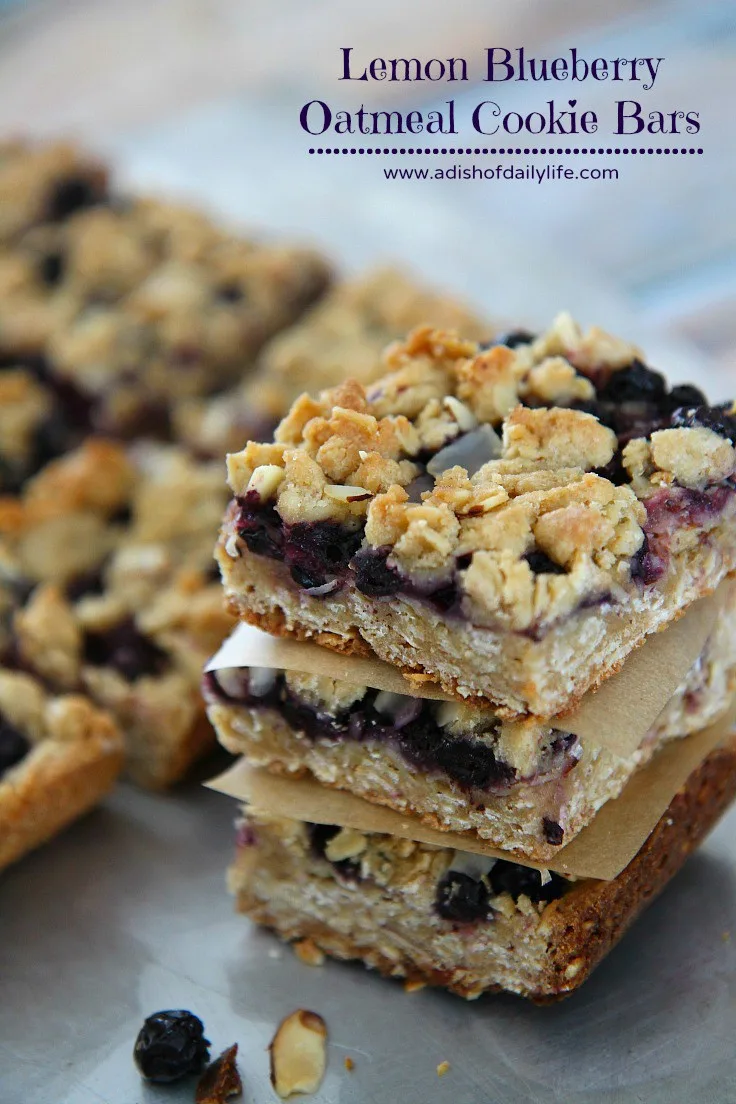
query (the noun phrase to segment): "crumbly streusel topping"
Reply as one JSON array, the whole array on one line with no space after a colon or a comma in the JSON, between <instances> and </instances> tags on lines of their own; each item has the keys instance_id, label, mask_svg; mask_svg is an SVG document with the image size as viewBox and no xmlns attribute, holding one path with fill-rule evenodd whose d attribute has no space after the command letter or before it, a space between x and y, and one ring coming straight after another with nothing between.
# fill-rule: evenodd
<instances>
[{"instance_id":1,"label":"crumbly streusel topping","mask_svg":"<svg viewBox=\"0 0 736 1104\"><path fill-rule=\"evenodd\" d=\"M234 495L271 501L285 524L332 521L354 529L364 525L365 547L389 550L388 564L426 591L459 570L464 603L477 623L498 622L519 630L560 619L589 595L613 596L629 583L632 557L643 547L647 501L664 487L703 491L735 475L736 457L733 441L717 424L699 424L692 411L674 411L681 399L697 406L698 391L688 387L667 391L663 379L642 364L638 350L597 329L585 333L565 314L542 337L486 348L425 326L386 351L387 375L367 389L352 380L315 398L301 395L277 429L273 445L250 444L228 458L229 482Z\"/></svg>"}]
</instances>

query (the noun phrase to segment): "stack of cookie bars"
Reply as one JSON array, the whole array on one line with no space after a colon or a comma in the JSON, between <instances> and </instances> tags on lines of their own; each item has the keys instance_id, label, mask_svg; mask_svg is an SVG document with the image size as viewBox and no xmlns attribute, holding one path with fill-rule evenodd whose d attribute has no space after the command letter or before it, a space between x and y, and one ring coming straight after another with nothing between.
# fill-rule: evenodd
<instances>
[{"instance_id":1,"label":"stack of cookie bars","mask_svg":"<svg viewBox=\"0 0 736 1104\"><path fill-rule=\"evenodd\" d=\"M200 696L201 666L231 628L211 550L226 501L221 456L250 436L268 433L313 371L315 349L333 336L342 353L352 344L354 370L367 380L378 371L378 348L427 316L484 337L484 328L461 306L390 271L334 286L331 265L311 250L253 240L228 232L197 211L152 199L121 194L111 186L106 166L67 144L0 143L0 868L95 803L110 788L123 763L134 782L159 789L176 781L216 742ZM319 356L319 386L342 377Z\"/></svg>"},{"instance_id":2,"label":"stack of cookie bars","mask_svg":"<svg viewBox=\"0 0 736 1104\"><path fill-rule=\"evenodd\" d=\"M486 840L507 857L496 859L398 837L246 810L231 880L241 910L288 939L310 940L329 954L360 959L384 973L442 985L469 998L500 987L544 1002L575 989L708 831L736 791L736 746L729 737L699 764L630 865L610 882L568 878L545 868L661 749L727 715L736 683L736 631L730 587L702 654L639 746L626 756L580 739L565 729L565 713L622 666L632 651L736 572L736 406L711 406L695 386L670 387L636 348L597 329L584 332L565 314L544 334L508 333L486 346L425 325L386 351L384 376L367 384L351 380L318 395L297 398L270 443L252 443L227 457L231 500L216 551L230 608L240 618L272 634L312 641L336 652L378 657L406 675L408 694L387 693L328 677L255 667L212 670L204 677L209 714L224 746L271 772L314 779L439 829ZM438 685L450 702L420 696L429 684Z\"/></svg>"}]
</instances>

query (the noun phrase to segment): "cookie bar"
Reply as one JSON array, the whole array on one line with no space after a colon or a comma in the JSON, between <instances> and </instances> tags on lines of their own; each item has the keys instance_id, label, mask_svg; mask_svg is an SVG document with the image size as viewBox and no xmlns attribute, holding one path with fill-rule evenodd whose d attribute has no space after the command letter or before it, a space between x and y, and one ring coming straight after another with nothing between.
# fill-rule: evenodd
<instances>
[{"instance_id":1,"label":"cookie bar","mask_svg":"<svg viewBox=\"0 0 736 1104\"><path fill-rule=\"evenodd\" d=\"M393 837L269 817L262 814L246 816L239 833L238 855L229 880L240 910L288 940L309 939L326 952L340 959L356 959L386 975L441 986L469 999L493 990L506 990L544 1003L575 991L695 849L736 794L736 745L731 744L711 754L688 780L635 858L614 881L573 881L503 860L497 861Z\"/></svg>"},{"instance_id":2,"label":"cookie bar","mask_svg":"<svg viewBox=\"0 0 736 1104\"><path fill-rule=\"evenodd\" d=\"M256 373L231 392L209 400L194 400L180 404L174 417L179 436L200 454L220 457L226 451L238 450L247 438L266 439L295 398L303 391L315 392L340 383L349 376L367 384L381 374L381 353L388 343L403 336L415 326L428 322L439 328L456 329L479 341L489 338L494 328L456 300L428 289L400 271L384 267L356 279L339 283L299 320L267 343L258 359Z\"/></svg>"},{"instance_id":3,"label":"cookie bar","mask_svg":"<svg viewBox=\"0 0 736 1104\"><path fill-rule=\"evenodd\" d=\"M0 613L0 655L5 668L31 671L56 691L83 692L112 713L125 735L128 773L137 783L158 788L181 778L193 761L214 746L214 735L205 717L199 690L201 666L231 627L212 568L211 538L224 502L219 465L198 463L173 446L141 444L129 447L90 438L82 447L48 465L26 485L23 497L0 499L0 592L5 594L5 611Z\"/></svg>"},{"instance_id":4,"label":"cookie bar","mask_svg":"<svg viewBox=\"0 0 736 1104\"><path fill-rule=\"evenodd\" d=\"M668 387L662 376L645 366L637 349L596 329L585 334L564 314L542 337L513 333L489 348L423 327L386 353L387 375L367 388L351 381L320 396L298 398L270 444L250 444L227 460L233 498L223 524L217 553L229 602L239 616L271 632L312 639L339 651L377 655L419 680L431 678L460 699L481 696L513 714L552 716L569 708L587 691L615 672L634 648L736 570L736 412L727 405L712 408L695 386Z\"/></svg>"},{"instance_id":5,"label":"cookie bar","mask_svg":"<svg viewBox=\"0 0 736 1104\"><path fill-rule=\"evenodd\" d=\"M416 817L441 830L476 834L504 851L544 862L588 824L605 802L618 796L629 777L646 763L665 742L702 730L726 713L736 689L736 587L732 589L703 652L640 746L627 757L601 746L592 747L559 724L534 718L503 722L491 709L475 704L444 702L382 692L318 676L264 668L212 670L205 675L203 687L209 715L221 743L234 754L245 754L251 763L281 774L311 774L322 784L349 791L365 799Z\"/></svg>"},{"instance_id":6,"label":"cookie bar","mask_svg":"<svg viewBox=\"0 0 736 1104\"><path fill-rule=\"evenodd\" d=\"M123 760L123 740L108 715L97 709L84 697L77 695L53 696L35 679L25 673L0 671L0 870L42 843L97 804L111 788L121 769Z\"/></svg>"},{"instance_id":7,"label":"cookie bar","mask_svg":"<svg viewBox=\"0 0 736 1104\"><path fill-rule=\"evenodd\" d=\"M181 399L220 391L249 371L264 341L293 321L322 294L331 276L323 258L308 250L276 245L264 245L229 234L201 214L156 200L111 198L107 203L80 210L65 220L35 225L0 253L0 364L25 380L24 411L34 406L19 458L35 450L57 455L91 432L128 436L171 437L170 411ZM46 410L36 394L39 389L47 395ZM36 458L28 470L37 470L41 462Z\"/></svg>"}]
</instances>

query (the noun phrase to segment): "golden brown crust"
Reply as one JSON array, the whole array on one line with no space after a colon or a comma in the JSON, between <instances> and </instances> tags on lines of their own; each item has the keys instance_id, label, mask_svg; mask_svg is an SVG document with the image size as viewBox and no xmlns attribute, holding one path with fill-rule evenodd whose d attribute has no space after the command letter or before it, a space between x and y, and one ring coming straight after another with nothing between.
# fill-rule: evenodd
<instances>
[{"instance_id":1,"label":"golden brown crust","mask_svg":"<svg viewBox=\"0 0 736 1104\"><path fill-rule=\"evenodd\" d=\"M579 986L677 872L713 827L736 795L736 743L732 742L710 754L678 793L637 855L619 876L611 882L585 882L549 907L551 952L546 980L552 996L564 996ZM566 975L574 963L575 972L572 978ZM543 992L534 995L543 999Z\"/></svg>"},{"instance_id":2,"label":"golden brown crust","mask_svg":"<svg viewBox=\"0 0 736 1104\"><path fill-rule=\"evenodd\" d=\"M94 806L113 786L123 765L123 744L119 733L108 716L81 699L59 699L59 708L65 708L67 702L73 704L72 730L67 733L65 721L59 734L39 741L20 764L10 770L0 782L0 870L44 842Z\"/></svg>"}]
</instances>

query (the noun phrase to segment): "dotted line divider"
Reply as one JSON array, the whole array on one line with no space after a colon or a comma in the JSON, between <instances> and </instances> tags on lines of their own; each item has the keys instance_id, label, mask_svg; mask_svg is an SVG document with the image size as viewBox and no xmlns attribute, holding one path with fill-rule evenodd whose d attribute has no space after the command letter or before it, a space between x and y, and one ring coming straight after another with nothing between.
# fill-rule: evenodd
<instances>
[{"instance_id":1,"label":"dotted line divider","mask_svg":"<svg viewBox=\"0 0 736 1104\"><path fill-rule=\"evenodd\" d=\"M606 148L516 147L486 148L457 147L453 148L406 148L402 147L382 148L346 147L338 148L311 147L307 152L312 155L338 154L351 155L438 155L442 154L465 155L609 155L613 154L668 155L703 155L703 148L630 148L610 147Z\"/></svg>"}]
</instances>

